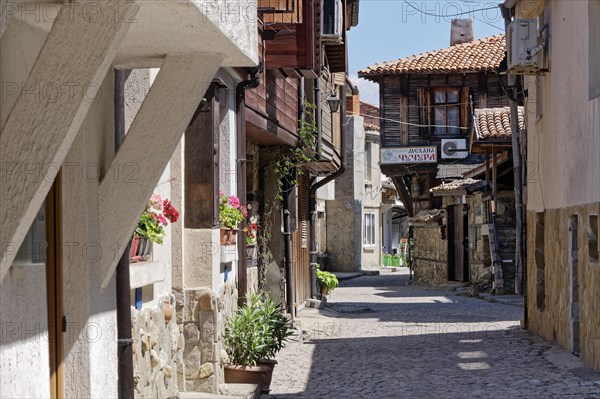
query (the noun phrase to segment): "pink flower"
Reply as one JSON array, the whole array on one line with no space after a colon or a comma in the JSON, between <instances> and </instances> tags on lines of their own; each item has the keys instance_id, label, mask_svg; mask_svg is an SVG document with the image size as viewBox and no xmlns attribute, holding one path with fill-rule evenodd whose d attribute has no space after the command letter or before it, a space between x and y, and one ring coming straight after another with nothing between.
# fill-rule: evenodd
<instances>
[{"instance_id":1,"label":"pink flower","mask_svg":"<svg viewBox=\"0 0 600 399\"><path fill-rule=\"evenodd\" d=\"M244 218L246 218L248 214L247 208L243 206L240 207L240 211L241 211Z\"/></svg>"},{"instance_id":2,"label":"pink flower","mask_svg":"<svg viewBox=\"0 0 600 399\"><path fill-rule=\"evenodd\" d=\"M221 197L225 195L225 193L221 191L219 191L219 196Z\"/></svg>"},{"instance_id":3,"label":"pink flower","mask_svg":"<svg viewBox=\"0 0 600 399\"><path fill-rule=\"evenodd\" d=\"M231 195L228 199L230 205L234 208L239 208L241 204L240 205L240 201L236 196Z\"/></svg>"},{"instance_id":4,"label":"pink flower","mask_svg":"<svg viewBox=\"0 0 600 399\"><path fill-rule=\"evenodd\" d=\"M162 205L163 201L159 194L153 194L150 198L150 206L155 209L158 210L162 210Z\"/></svg>"},{"instance_id":5,"label":"pink flower","mask_svg":"<svg viewBox=\"0 0 600 399\"><path fill-rule=\"evenodd\" d=\"M161 224L165 226L166 226L168 222L166 218L161 214L159 216L158 214L158 219Z\"/></svg>"}]
</instances>

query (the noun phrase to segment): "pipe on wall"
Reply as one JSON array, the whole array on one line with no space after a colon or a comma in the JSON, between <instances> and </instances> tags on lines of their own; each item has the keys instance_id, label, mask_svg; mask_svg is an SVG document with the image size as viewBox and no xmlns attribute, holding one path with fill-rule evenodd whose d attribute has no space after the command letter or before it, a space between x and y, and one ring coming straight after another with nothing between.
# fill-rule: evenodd
<instances>
[{"instance_id":1,"label":"pipe on wall","mask_svg":"<svg viewBox=\"0 0 600 399\"><path fill-rule=\"evenodd\" d=\"M317 298L318 294L318 289L316 279L317 257L317 251L316 228L317 222L316 199L316 194L317 190L342 175L345 171L345 136L344 129L346 121L346 92L342 88L340 114L340 166L338 169L319 181L314 182L311 186L309 192L309 209L311 222L310 225L310 259L309 272L311 289L310 290L312 298ZM322 126L318 125L319 129L319 138Z\"/></svg>"},{"instance_id":2,"label":"pipe on wall","mask_svg":"<svg viewBox=\"0 0 600 399\"><path fill-rule=\"evenodd\" d=\"M130 239L120 258L116 270L116 296L117 326L118 360L118 386L119 398L124 399L134 399L133 378L133 365L131 312L129 262L129 256L131 241ZM125 136L125 106L124 93L125 81L127 78L127 72L123 70L114 70L114 135L115 153L117 152Z\"/></svg>"},{"instance_id":3,"label":"pipe on wall","mask_svg":"<svg viewBox=\"0 0 600 399\"><path fill-rule=\"evenodd\" d=\"M527 294L527 282L525 264L526 254L524 244L525 221L524 216L523 191L523 170L521 154L520 135L518 120L518 106L515 93L508 93L510 100L510 110L512 137L513 168L514 176L515 196L516 218L516 271L515 292L524 296L524 319L525 329L528 325ZM508 0L503 4L499 5L505 24L506 37L508 38L508 34L509 26L512 20L511 9L518 2ZM516 82L516 75L508 73L508 90L515 90ZM508 49L511 43L507 43Z\"/></svg>"}]
</instances>

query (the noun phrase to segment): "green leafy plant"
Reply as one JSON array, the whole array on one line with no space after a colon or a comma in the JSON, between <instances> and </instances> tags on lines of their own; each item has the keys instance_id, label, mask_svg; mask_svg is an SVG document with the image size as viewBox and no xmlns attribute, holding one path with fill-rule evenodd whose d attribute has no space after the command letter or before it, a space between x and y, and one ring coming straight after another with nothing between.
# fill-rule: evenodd
<instances>
[{"instance_id":1,"label":"green leafy plant","mask_svg":"<svg viewBox=\"0 0 600 399\"><path fill-rule=\"evenodd\" d=\"M242 206L238 197L232 195L227 197L223 192L219 192L219 218L221 226L226 228L235 229L244 219L247 215L247 211L246 207Z\"/></svg>"},{"instance_id":2,"label":"green leafy plant","mask_svg":"<svg viewBox=\"0 0 600 399\"><path fill-rule=\"evenodd\" d=\"M297 170L298 174L302 174L302 169L297 167L315 160L314 152L317 142L317 137L318 129L314 115L317 106L305 100L303 109L305 117L299 121L298 133L298 138L294 147L285 149L275 162L274 170L278 178L277 200L282 200L283 182L283 178L287 179L292 187L298 184L295 171Z\"/></svg>"},{"instance_id":3,"label":"green leafy plant","mask_svg":"<svg viewBox=\"0 0 600 399\"><path fill-rule=\"evenodd\" d=\"M168 199L163 199L157 194L153 194L140 218L134 231L134 235L143 238L148 238L151 242L162 245L165 234L164 228L170 223L176 223L179 217L179 214Z\"/></svg>"},{"instance_id":4,"label":"green leafy plant","mask_svg":"<svg viewBox=\"0 0 600 399\"><path fill-rule=\"evenodd\" d=\"M318 266L316 272L317 282L319 287L328 289L330 292L340 284L335 274L326 271L322 271Z\"/></svg>"},{"instance_id":5,"label":"green leafy plant","mask_svg":"<svg viewBox=\"0 0 600 399\"><path fill-rule=\"evenodd\" d=\"M248 299L248 303L239 309L227 324L224 342L226 350L233 364L245 366L254 366L263 361L271 358L285 346L285 342L292 333L288 327L288 321L283 312L283 305L275 302L267 296L252 295Z\"/></svg>"}]
</instances>

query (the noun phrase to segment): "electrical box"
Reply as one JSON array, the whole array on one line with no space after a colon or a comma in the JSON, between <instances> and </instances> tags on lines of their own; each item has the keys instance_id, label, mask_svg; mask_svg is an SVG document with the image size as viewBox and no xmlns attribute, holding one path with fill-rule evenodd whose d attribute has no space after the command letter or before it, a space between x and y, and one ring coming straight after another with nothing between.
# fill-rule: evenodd
<instances>
[{"instance_id":1,"label":"electrical box","mask_svg":"<svg viewBox=\"0 0 600 399\"><path fill-rule=\"evenodd\" d=\"M537 20L533 19L523 19L519 20L515 20L509 25L507 41L508 46L507 51L507 62L509 72L516 74L536 74L546 69L544 64L545 62L545 40L538 40L538 33Z\"/></svg>"}]
</instances>

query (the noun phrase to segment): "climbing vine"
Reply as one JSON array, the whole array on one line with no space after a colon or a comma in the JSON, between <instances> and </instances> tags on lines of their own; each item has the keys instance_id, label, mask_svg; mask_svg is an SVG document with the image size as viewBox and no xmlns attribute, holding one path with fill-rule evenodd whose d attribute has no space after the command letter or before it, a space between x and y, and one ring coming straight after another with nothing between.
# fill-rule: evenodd
<instances>
[{"instance_id":1,"label":"climbing vine","mask_svg":"<svg viewBox=\"0 0 600 399\"><path fill-rule=\"evenodd\" d=\"M298 183L298 176L303 174L301 166L315 160L318 128L315 119L316 106L306 100L303 105L304 117L299 121L297 142L294 147L280 147L275 155L271 164L266 165L261 172L262 186L259 191L262 195L259 199L260 207L260 216L257 241L259 258L258 260L259 286L261 290L265 288L267 276L267 268L274 258L269 246L271 239L273 212L281 210L281 203L283 199L284 185L284 179L288 179L289 187L295 187ZM274 197L267 195L268 190L265 181L265 171L271 165L277 184ZM284 279L281 280L282 287L280 292L284 292ZM283 302L286 298L280 298Z\"/></svg>"},{"instance_id":2,"label":"climbing vine","mask_svg":"<svg viewBox=\"0 0 600 399\"><path fill-rule=\"evenodd\" d=\"M315 160L318 129L315 118L315 114L316 106L308 101L304 101L304 115L306 116L299 121L298 135L298 139L295 146L290 148L287 146L277 158L274 164L274 171L277 177L278 188L276 199L281 202L282 198L284 179L288 179L291 187L298 185L297 175L301 175L303 172L299 166ZM295 170L299 171L296 176Z\"/></svg>"}]
</instances>

